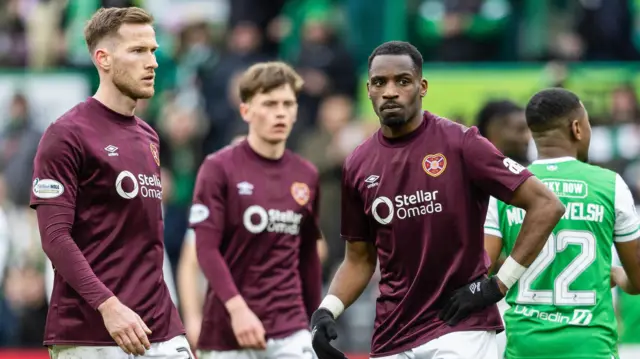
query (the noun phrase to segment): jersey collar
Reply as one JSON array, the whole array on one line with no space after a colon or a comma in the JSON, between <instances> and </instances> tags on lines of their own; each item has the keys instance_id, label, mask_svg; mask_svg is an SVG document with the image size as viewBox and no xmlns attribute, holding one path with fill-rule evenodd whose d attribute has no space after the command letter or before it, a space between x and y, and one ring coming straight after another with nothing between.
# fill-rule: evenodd
<instances>
[{"instance_id":1,"label":"jersey collar","mask_svg":"<svg viewBox=\"0 0 640 359\"><path fill-rule=\"evenodd\" d=\"M558 163L576 160L574 157L569 156L565 156L565 157L552 158L548 159L543 159L536 160L531 164L549 164Z\"/></svg>"}]
</instances>

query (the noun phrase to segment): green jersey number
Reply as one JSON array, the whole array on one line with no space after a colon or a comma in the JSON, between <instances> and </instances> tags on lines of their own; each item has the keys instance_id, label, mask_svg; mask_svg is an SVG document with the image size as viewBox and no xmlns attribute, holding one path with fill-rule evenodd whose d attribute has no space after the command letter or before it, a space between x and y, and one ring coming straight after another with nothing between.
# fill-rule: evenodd
<instances>
[{"instance_id":1,"label":"green jersey number","mask_svg":"<svg viewBox=\"0 0 640 359\"><path fill-rule=\"evenodd\" d=\"M519 288L516 302L520 304L541 304L563 306L592 306L596 304L596 292L592 290L569 290L569 286L596 260L596 240L594 234L588 231L562 230L555 235L551 234L543 249L535 260L519 280ZM581 247L581 251L555 279L553 285L553 290L532 290L531 286L539 275L552 263L557 254L567 249L569 245L577 245Z\"/></svg>"}]
</instances>

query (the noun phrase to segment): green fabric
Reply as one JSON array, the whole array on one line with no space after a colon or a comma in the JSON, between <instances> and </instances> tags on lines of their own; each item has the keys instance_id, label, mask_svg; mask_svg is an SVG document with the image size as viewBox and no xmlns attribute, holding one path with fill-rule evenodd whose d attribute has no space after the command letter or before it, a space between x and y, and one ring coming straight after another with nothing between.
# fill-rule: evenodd
<instances>
[{"instance_id":1,"label":"green fabric","mask_svg":"<svg viewBox=\"0 0 640 359\"><path fill-rule=\"evenodd\" d=\"M565 215L556 226L540 254L521 278L508 292L506 300L510 307L504 314L507 337L507 355L509 359L570 357L576 359L597 358L608 359L617 354L617 327L610 284L610 275L614 227L616 217L615 206L616 173L575 160L550 164L532 164L529 168L532 173L553 190L567 208ZM525 211L498 201L498 216L504 247L511 253L522 224Z\"/></svg>"}]
</instances>

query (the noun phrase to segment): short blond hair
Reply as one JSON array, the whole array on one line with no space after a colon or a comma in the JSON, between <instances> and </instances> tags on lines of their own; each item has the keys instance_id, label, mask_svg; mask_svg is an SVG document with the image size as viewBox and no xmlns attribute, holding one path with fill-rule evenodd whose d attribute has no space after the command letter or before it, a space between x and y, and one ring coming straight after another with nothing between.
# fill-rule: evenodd
<instances>
[{"instance_id":1,"label":"short blond hair","mask_svg":"<svg viewBox=\"0 0 640 359\"><path fill-rule=\"evenodd\" d=\"M298 94L302 88L304 82L298 73L290 66L283 62L275 61L277 62L268 62L258 63L253 65L243 73L239 80L239 93L241 101L244 103L250 101L256 94L268 92L283 85L289 84L295 93Z\"/></svg>"},{"instance_id":2,"label":"short blond hair","mask_svg":"<svg viewBox=\"0 0 640 359\"><path fill-rule=\"evenodd\" d=\"M84 29L84 34L86 43L90 51L95 50L97 43L106 37L115 35L123 24L152 24L154 20L152 15L140 8L136 7L130 7L122 8L115 7L111 8L101 8L95 13L87 23Z\"/></svg>"}]
</instances>

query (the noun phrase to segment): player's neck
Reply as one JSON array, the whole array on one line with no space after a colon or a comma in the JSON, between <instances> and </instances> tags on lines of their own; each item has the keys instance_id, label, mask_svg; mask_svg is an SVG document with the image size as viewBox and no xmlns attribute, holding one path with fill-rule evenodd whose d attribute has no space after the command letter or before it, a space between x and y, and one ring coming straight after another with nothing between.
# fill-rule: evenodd
<instances>
[{"instance_id":1,"label":"player's neck","mask_svg":"<svg viewBox=\"0 0 640 359\"><path fill-rule=\"evenodd\" d=\"M284 154L286 146L285 142L281 142L276 144L269 143L260 139L256 136L251 134L247 137L247 141L252 150L262 157L273 160L277 160L281 158Z\"/></svg>"},{"instance_id":2,"label":"player's neck","mask_svg":"<svg viewBox=\"0 0 640 359\"><path fill-rule=\"evenodd\" d=\"M574 151L568 148L565 148L561 146L542 146L537 148L538 154L537 159L541 160L548 159L560 158L564 157L568 157L577 158L577 151Z\"/></svg>"},{"instance_id":3,"label":"player's neck","mask_svg":"<svg viewBox=\"0 0 640 359\"><path fill-rule=\"evenodd\" d=\"M388 126L382 125L381 130L384 137L391 139L402 137L411 133L418 129L422 123L423 119L423 115L420 111L419 113L403 125L399 126Z\"/></svg>"},{"instance_id":4,"label":"player's neck","mask_svg":"<svg viewBox=\"0 0 640 359\"><path fill-rule=\"evenodd\" d=\"M108 108L115 112L116 112L125 116L133 116L135 111L137 101L123 94L113 86L109 86L101 83L93 98L100 102Z\"/></svg>"}]
</instances>

